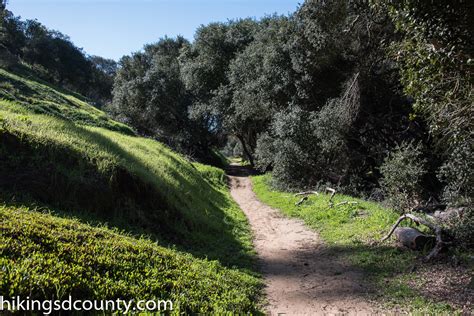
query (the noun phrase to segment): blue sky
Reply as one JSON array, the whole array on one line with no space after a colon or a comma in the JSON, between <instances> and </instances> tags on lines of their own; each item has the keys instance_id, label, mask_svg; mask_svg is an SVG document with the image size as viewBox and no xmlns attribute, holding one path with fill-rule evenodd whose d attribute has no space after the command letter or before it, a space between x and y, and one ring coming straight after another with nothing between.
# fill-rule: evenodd
<instances>
[{"instance_id":1,"label":"blue sky","mask_svg":"<svg viewBox=\"0 0 474 316\"><path fill-rule=\"evenodd\" d=\"M182 35L189 40L193 40L194 30L200 25L215 21L226 21L230 19L249 17L254 17L258 18L270 13L287 14L295 11L297 6L304 0L134 0L9 0L8 9L16 15L20 15L24 19L37 19L49 28L57 30L69 36L76 45L83 48L88 54L117 59L124 55L139 50L147 43L156 42L160 37Z\"/></svg>"}]
</instances>

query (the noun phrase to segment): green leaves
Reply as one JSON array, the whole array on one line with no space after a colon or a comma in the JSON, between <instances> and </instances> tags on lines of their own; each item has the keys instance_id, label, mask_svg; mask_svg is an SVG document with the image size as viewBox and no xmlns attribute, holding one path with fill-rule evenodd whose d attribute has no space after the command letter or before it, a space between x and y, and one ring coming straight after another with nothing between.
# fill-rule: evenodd
<instances>
[{"instance_id":1,"label":"green leaves","mask_svg":"<svg viewBox=\"0 0 474 316\"><path fill-rule=\"evenodd\" d=\"M438 173L439 178L445 183L444 196L446 201L453 203L470 200L469 190L463 189L474 187L472 169L464 156L472 151L472 136L474 132L474 110L472 97L473 85L472 55L473 51L472 32L472 5L467 1L451 1L447 0L430 3L422 1L395 1L388 4L392 20L395 22L402 37L400 41L392 43L392 52L399 51L397 60L400 67L401 79L406 93L415 99L413 107L418 114L427 121L431 133L434 137L434 143L444 163ZM456 175L461 175L461 179L457 179Z\"/></svg>"},{"instance_id":2,"label":"green leaves","mask_svg":"<svg viewBox=\"0 0 474 316\"><path fill-rule=\"evenodd\" d=\"M136 53L131 56L122 57L121 66L115 80L113 92L113 102L108 108L109 112L116 118L126 122L132 126L141 134L152 137L168 144L175 150L200 160L208 159L210 155L210 148L209 132L204 124L199 119L191 120L189 114L191 103L191 95L187 89L181 73L181 65L178 58L183 50L183 55L189 48L189 43L182 36L175 39L167 38L161 39L158 43L146 45L143 52Z\"/></svg>"},{"instance_id":3,"label":"green leaves","mask_svg":"<svg viewBox=\"0 0 474 316\"><path fill-rule=\"evenodd\" d=\"M385 193L387 199L392 207L402 213L417 205L421 199L422 187L422 180L427 171L425 166L427 162L423 157L422 148L420 144L404 143L395 148L386 158L380 169L382 175L381 186Z\"/></svg>"}]
</instances>

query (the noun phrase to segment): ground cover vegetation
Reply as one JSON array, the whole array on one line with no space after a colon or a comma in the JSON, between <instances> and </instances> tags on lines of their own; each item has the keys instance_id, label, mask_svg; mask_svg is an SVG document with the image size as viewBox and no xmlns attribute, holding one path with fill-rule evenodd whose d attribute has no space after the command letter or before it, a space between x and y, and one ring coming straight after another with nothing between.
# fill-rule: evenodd
<instances>
[{"instance_id":1,"label":"ground cover vegetation","mask_svg":"<svg viewBox=\"0 0 474 316\"><path fill-rule=\"evenodd\" d=\"M138 238L125 232L114 229L85 224L79 220L60 217L50 213L53 210L17 205L1 205L0 210L0 265L2 269L0 273L0 293L6 298L19 296L34 299L66 299L70 294L74 299L103 300L107 299L144 300L160 299L173 301L173 312L177 314L203 313L248 312L259 313L255 303L259 294L260 282L258 278L240 271L222 266L219 262L200 259L179 251L161 246L149 238Z\"/></svg>"}]
</instances>

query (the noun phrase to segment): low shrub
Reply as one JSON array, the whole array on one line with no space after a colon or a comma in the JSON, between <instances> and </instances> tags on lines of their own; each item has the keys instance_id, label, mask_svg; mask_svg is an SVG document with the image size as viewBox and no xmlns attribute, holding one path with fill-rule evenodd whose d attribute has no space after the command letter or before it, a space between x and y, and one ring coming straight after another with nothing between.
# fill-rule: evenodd
<instances>
[{"instance_id":1,"label":"low shrub","mask_svg":"<svg viewBox=\"0 0 474 316\"><path fill-rule=\"evenodd\" d=\"M437 177L446 184L443 191L443 197L446 202L453 205L472 205L472 198L474 195L474 152L472 143L468 142L461 143L461 145L454 147L449 156L441 167Z\"/></svg>"},{"instance_id":2,"label":"low shrub","mask_svg":"<svg viewBox=\"0 0 474 316\"><path fill-rule=\"evenodd\" d=\"M380 171L382 175L380 183L385 195L387 201L390 206L402 212L406 211L417 204L422 193L422 188L421 184L423 176L426 174L425 161L422 157L422 149L421 145L412 143L402 143L395 148L386 158L384 162L380 167Z\"/></svg>"},{"instance_id":3,"label":"low shrub","mask_svg":"<svg viewBox=\"0 0 474 316\"><path fill-rule=\"evenodd\" d=\"M454 238L455 244L462 248L467 249L474 249L474 209L471 205L458 215L454 215L450 217L447 221L447 230L450 236Z\"/></svg>"}]
</instances>

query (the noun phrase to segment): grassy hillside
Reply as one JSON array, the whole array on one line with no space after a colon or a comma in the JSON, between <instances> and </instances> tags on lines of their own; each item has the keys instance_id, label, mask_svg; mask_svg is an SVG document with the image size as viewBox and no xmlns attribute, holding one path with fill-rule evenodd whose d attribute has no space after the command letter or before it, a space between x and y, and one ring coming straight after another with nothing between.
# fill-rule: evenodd
<instances>
[{"instance_id":1,"label":"grassy hillside","mask_svg":"<svg viewBox=\"0 0 474 316\"><path fill-rule=\"evenodd\" d=\"M347 196L336 194L333 199L334 207L329 207L329 195L323 194L312 196L300 206L294 206L302 197L295 197L293 193L274 190L270 187L271 174L252 177L253 189L259 199L263 202L282 211L285 215L303 219L306 224L318 231L320 235L328 245L328 249L334 258L347 262L356 268L365 271L368 281L372 283L374 290L374 298L390 306L396 305L413 312L422 313L449 313L462 310L462 306L454 306L441 302L422 294L413 284L423 284L424 280L415 273L416 253L398 248L388 242L382 245L378 242L394 223L399 215L390 209L383 208L380 204L366 201ZM357 204L337 204L345 201L357 202Z\"/></svg>"},{"instance_id":2,"label":"grassy hillside","mask_svg":"<svg viewBox=\"0 0 474 316\"><path fill-rule=\"evenodd\" d=\"M8 296L20 295L34 299L50 298L61 299L70 295L76 299L99 299L110 298L133 299L151 299L158 298L173 301L174 312L220 312L229 311L244 312L255 311L255 302L258 292L258 279L235 270L225 268L215 261L198 260L191 256L159 246L148 239L134 237L103 227L92 227L77 220L63 219L25 207L11 206L0 206L0 226L1 230L0 255L0 294Z\"/></svg>"},{"instance_id":3,"label":"grassy hillside","mask_svg":"<svg viewBox=\"0 0 474 316\"><path fill-rule=\"evenodd\" d=\"M1 257L15 267L20 257L24 260L35 260L35 255L44 256L42 242L27 232L46 223L52 227L51 235L58 233L75 235L73 227L63 217L73 217L83 222L116 227L132 235L128 237L112 233L106 236L117 236L117 243L136 242L142 249L159 253L166 250L151 244L154 240L165 246L171 244L175 249L163 253L177 267L187 260L194 263L171 275L170 280L177 283L179 274L189 274L189 282L200 282L215 277L217 283L208 283L209 289L215 287L216 302L222 299L229 300L226 308L235 303L236 309L243 311L254 306L259 281L253 276L253 254L250 231L245 216L231 198L226 187L222 170L188 161L162 144L153 140L135 136L130 128L107 118L105 114L73 95L55 89L40 82L0 70L0 185L1 199L9 205L13 201L19 201L24 205L46 205L54 212L47 216L31 211L27 212L17 208L6 207L2 209L2 226L11 227L1 234L2 244L11 242L8 234L27 226L19 247L38 247L38 253L7 251L8 247L3 247ZM218 270L233 276L243 284L241 291L252 306L239 303L243 300L235 295L235 300L225 296L226 290L220 287ZM29 286L31 280L11 279L1 289L17 289ZM178 254L178 250L190 253L195 257L217 260L224 266ZM141 286L155 278L131 267L132 272L143 277ZM51 293L55 283L48 282L42 292ZM147 234L148 240L137 240L132 236ZM95 227L83 226L90 234L94 234ZM95 284L109 283L105 276ZM145 260L151 269L158 263ZM197 267L208 265L200 274ZM168 294L172 296L179 292L169 290ZM203 306L221 307L203 302ZM192 310L199 310L199 303L195 304ZM71 266L72 262L65 262L65 267ZM139 255L141 250L132 250ZM15 290L9 294L20 294ZM80 246L72 243L71 248Z\"/></svg>"},{"instance_id":4,"label":"grassy hillside","mask_svg":"<svg viewBox=\"0 0 474 316\"><path fill-rule=\"evenodd\" d=\"M6 71L0 68L0 99L13 102L9 103L3 103L2 106L8 106L9 110L24 114L29 113L46 114L78 123L94 126L102 127L128 134L133 134L133 131L128 126L112 120L107 117L105 113L92 106L85 102L81 96L52 86L36 77L34 73L28 70L27 66L23 66L17 70L21 75L14 74Z\"/></svg>"}]
</instances>

